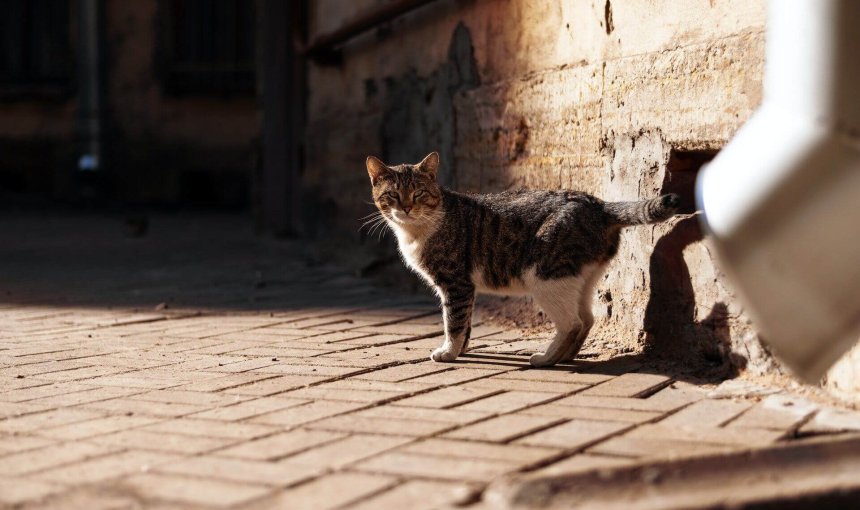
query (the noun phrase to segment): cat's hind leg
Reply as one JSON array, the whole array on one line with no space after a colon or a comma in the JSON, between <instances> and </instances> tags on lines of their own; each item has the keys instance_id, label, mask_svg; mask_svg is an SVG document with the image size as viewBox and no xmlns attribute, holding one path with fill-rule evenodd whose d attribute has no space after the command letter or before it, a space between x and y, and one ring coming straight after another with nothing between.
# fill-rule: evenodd
<instances>
[{"instance_id":1,"label":"cat's hind leg","mask_svg":"<svg viewBox=\"0 0 860 510\"><path fill-rule=\"evenodd\" d=\"M581 349L591 330L594 323L594 318L592 310L592 303L597 282L604 273L606 268L606 264L595 267L587 267L583 272L588 273L583 286L578 305L579 315L582 325L575 340L570 343L567 350L562 359L565 361L573 360Z\"/></svg>"},{"instance_id":2,"label":"cat's hind leg","mask_svg":"<svg viewBox=\"0 0 860 510\"><path fill-rule=\"evenodd\" d=\"M532 294L536 302L553 322L556 328L556 334L544 352L532 355L529 361L532 366L539 367L551 366L563 360L577 340L584 325L578 309L585 280L578 276L550 280L538 280L532 287Z\"/></svg>"}]
</instances>

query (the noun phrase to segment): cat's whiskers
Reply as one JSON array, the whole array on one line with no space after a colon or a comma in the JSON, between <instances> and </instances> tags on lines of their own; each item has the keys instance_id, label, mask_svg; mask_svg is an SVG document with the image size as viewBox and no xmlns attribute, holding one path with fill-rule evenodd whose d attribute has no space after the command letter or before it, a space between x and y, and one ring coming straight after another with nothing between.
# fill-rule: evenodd
<instances>
[{"instance_id":1,"label":"cat's whiskers","mask_svg":"<svg viewBox=\"0 0 860 510\"><path fill-rule=\"evenodd\" d=\"M382 219L372 226L369 231L368 236L372 237L378 230L379 234L378 238L380 241L387 231L388 224L385 217L383 215Z\"/></svg>"},{"instance_id":2,"label":"cat's whiskers","mask_svg":"<svg viewBox=\"0 0 860 510\"><path fill-rule=\"evenodd\" d=\"M361 219L369 218L358 228L359 232L366 228L368 237L372 237L379 228L386 224L386 218L381 211L375 211ZM380 238L381 240L382 235L381 233Z\"/></svg>"},{"instance_id":3,"label":"cat's whiskers","mask_svg":"<svg viewBox=\"0 0 860 510\"><path fill-rule=\"evenodd\" d=\"M364 227L375 223L381 220L385 220L380 215L376 216L374 216L374 217L367 220L359 227L359 231Z\"/></svg>"},{"instance_id":4,"label":"cat's whiskers","mask_svg":"<svg viewBox=\"0 0 860 510\"><path fill-rule=\"evenodd\" d=\"M361 220L362 220L373 217L377 217L381 215L382 214L381 211L377 210L375 210L369 214L358 219Z\"/></svg>"}]
</instances>

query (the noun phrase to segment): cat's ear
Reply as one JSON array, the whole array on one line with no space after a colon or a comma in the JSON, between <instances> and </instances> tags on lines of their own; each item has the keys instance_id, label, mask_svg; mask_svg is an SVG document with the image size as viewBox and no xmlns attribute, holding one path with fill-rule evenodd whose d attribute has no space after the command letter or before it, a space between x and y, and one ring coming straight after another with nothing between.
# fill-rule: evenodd
<instances>
[{"instance_id":1,"label":"cat's ear","mask_svg":"<svg viewBox=\"0 0 860 510\"><path fill-rule=\"evenodd\" d=\"M372 185L375 185L379 179L381 177L391 170L380 160L373 156L369 156L366 161L366 165L367 169Z\"/></svg>"},{"instance_id":2,"label":"cat's ear","mask_svg":"<svg viewBox=\"0 0 860 510\"><path fill-rule=\"evenodd\" d=\"M418 166L420 170L429 173L435 177L438 170L439 164L439 154L434 151L429 154L420 162Z\"/></svg>"}]
</instances>

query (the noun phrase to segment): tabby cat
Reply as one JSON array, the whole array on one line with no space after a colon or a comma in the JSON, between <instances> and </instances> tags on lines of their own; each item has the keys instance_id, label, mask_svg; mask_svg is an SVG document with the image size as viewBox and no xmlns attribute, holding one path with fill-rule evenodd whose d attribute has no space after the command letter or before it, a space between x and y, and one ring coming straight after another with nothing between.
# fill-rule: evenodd
<instances>
[{"instance_id":1,"label":"tabby cat","mask_svg":"<svg viewBox=\"0 0 860 510\"><path fill-rule=\"evenodd\" d=\"M550 366L577 355L593 324L591 302L595 285L618 250L621 227L664 221L675 214L679 204L679 196L671 194L639 202L606 202L582 192L563 190L546 191L524 190L479 195L463 194L441 187L436 180L440 156L434 151L417 164L387 165L373 156L367 158L366 164L378 213L375 219L388 225L395 234L403 260L435 290L442 302L445 342L430 355L437 362L451 362L467 349L476 292L510 295L530 295L554 323L557 332L545 352L532 355L529 362L536 367Z\"/></svg>"}]
</instances>

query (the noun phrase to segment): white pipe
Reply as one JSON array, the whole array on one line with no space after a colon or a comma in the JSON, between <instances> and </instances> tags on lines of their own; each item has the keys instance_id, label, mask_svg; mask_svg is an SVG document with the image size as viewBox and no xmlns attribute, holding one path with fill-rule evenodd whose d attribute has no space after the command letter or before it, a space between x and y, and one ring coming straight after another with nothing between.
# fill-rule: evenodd
<instances>
[{"instance_id":1,"label":"white pipe","mask_svg":"<svg viewBox=\"0 0 860 510\"><path fill-rule=\"evenodd\" d=\"M697 184L697 201L704 212L703 221L722 268L732 279L757 328L781 360L807 382L818 382L829 367L860 339L860 0L769 0L763 104L702 173Z\"/></svg>"}]
</instances>

